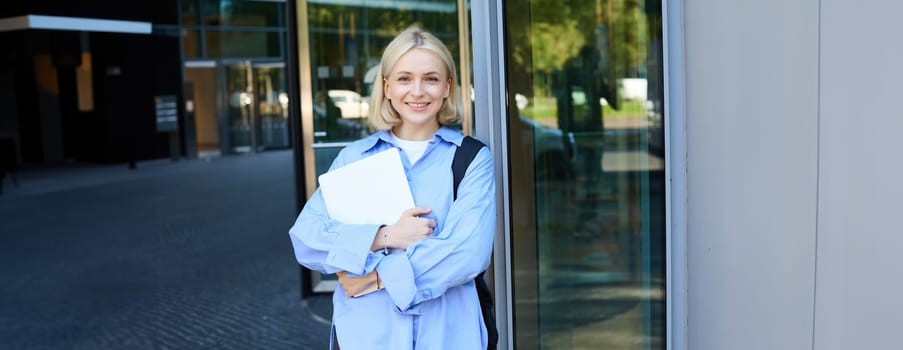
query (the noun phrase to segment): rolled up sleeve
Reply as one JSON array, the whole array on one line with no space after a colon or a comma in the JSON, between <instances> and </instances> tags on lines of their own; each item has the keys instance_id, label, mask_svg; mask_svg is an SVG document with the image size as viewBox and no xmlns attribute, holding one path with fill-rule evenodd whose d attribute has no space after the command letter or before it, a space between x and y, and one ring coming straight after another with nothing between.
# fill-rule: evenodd
<instances>
[{"instance_id":1,"label":"rolled up sleeve","mask_svg":"<svg viewBox=\"0 0 903 350\"><path fill-rule=\"evenodd\" d=\"M374 224L348 224L332 220L329 215L320 189L317 189L307 202L295 221L289 232L296 259L299 263L308 268L326 274L335 273L341 271L346 271L353 275L363 275L373 270L384 255L370 252L370 248L380 225ZM361 153L357 150L347 152L343 150L336 158L331 166L330 170L336 169L359 158Z\"/></svg>"},{"instance_id":2,"label":"rolled up sleeve","mask_svg":"<svg viewBox=\"0 0 903 350\"><path fill-rule=\"evenodd\" d=\"M289 232L297 261L306 267L327 274L342 271L347 271L352 274L361 275L373 269L378 262L379 256L369 251L380 225L345 224L331 220L326 213L319 190L311 198L297 218Z\"/></svg>"}]
</instances>

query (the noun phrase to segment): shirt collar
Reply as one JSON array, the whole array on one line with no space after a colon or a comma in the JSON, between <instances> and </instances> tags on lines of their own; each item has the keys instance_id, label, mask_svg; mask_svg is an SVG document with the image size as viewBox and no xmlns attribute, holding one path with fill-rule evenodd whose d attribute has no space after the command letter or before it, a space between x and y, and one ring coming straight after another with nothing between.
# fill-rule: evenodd
<instances>
[{"instance_id":1,"label":"shirt collar","mask_svg":"<svg viewBox=\"0 0 903 350\"><path fill-rule=\"evenodd\" d=\"M455 144L456 146L460 146L463 140L463 135L458 131L446 126L441 126L434 135L433 142L440 140ZM391 135L389 130L379 130L364 140L364 152L368 152L377 146L381 141L392 145Z\"/></svg>"},{"instance_id":2,"label":"shirt collar","mask_svg":"<svg viewBox=\"0 0 903 350\"><path fill-rule=\"evenodd\" d=\"M462 133L456 130L446 126L443 126L436 132L435 136L447 142L453 143L457 146L460 146L462 142L464 137Z\"/></svg>"}]
</instances>

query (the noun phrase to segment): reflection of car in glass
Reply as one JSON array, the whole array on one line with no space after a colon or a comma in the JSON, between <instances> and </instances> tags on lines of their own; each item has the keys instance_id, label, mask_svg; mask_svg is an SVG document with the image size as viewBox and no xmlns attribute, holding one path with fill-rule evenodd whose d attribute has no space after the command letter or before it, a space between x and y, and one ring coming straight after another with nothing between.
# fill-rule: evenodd
<instances>
[{"instance_id":1,"label":"reflection of car in glass","mask_svg":"<svg viewBox=\"0 0 903 350\"><path fill-rule=\"evenodd\" d=\"M328 95L330 99L341 111L341 117L347 119L365 118L368 114L369 104L363 99L359 93L349 90L329 90Z\"/></svg>"},{"instance_id":2,"label":"reflection of car in glass","mask_svg":"<svg viewBox=\"0 0 903 350\"><path fill-rule=\"evenodd\" d=\"M535 171L537 179L552 180L566 180L572 174L572 170L575 152L574 148L575 142L573 133L564 133L562 130L544 125L522 114L518 118L523 123L531 127L533 131Z\"/></svg>"},{"instance_id":3,"label":"reflection of car in glass","mask_svg":"<svg viewBox=\"0 0 903 350\"><path fill-rule=\"evenodd\" d=\"M313 106L314 116L314 138L315 142L339 142L356 140L367 135L369 126L366 119L349 119L341 118L337 107L333 106L325 108L315 103ZM334 108L336 112L332 113L327 109Z\"/></svg>"},{"instance_id":4,"label":"reflection of car in glass","mask_svg":"<svg viewBox=\"0 0 903 350\"><path fill-rule=\"evenodd\" d=\"M535 166L535 175L538 180L567 180L573 173L573 165L576 153L574 133L565 132L560 129L543 124L519 112L517 120L523 126L532 130L533 144L533 155ZM526 109L530 102L529 98L519 93L514 96L518 111Z\"/></svg>"}]
</instances>

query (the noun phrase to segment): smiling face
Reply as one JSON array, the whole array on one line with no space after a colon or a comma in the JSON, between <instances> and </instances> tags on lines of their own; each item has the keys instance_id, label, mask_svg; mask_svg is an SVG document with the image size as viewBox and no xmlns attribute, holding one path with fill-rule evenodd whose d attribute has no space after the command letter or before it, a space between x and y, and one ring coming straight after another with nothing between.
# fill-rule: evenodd
<instances>
[{"instance_id":1,"label":"smiling face","mask_svg":"<svg viewBox=\"0 0 903 350\"><path fill-rule=\"evenodd\" d=\"M442 60L434 53L426 49L415 48L402 55L395 64L391 72L385 79L384 86L385 96L390 102L392 107L399 115L401 122L393 127L393 131L399 138L411 140L426 140L431 138L440 125L437 115L449 94L451 83L447 68Z\"/></svg>"}]
</instances>

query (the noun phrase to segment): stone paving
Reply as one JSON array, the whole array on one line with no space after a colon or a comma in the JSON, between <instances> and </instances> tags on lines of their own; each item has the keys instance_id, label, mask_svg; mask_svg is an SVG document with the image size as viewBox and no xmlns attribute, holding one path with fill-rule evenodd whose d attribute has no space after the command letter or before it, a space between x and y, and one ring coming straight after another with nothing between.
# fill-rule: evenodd
<instances>
[{"instance_id":1,"label":"stone paving","mask_svg":"<svg viewBox=\"0 0 903 350\"><path fill-rule=\"evenodd\" d=\"M249 156L228 156L210 160L152 161L139 163L137 169L127 169L125 165L67 167L19 172L19 188L8 185L0 199L0 337L0 349L326 349L332 304L325 294L301 300L299 268L295 262L287 232L295 216L294 178L291 151L272 151Z\"/></svg>"}]
</instances>

